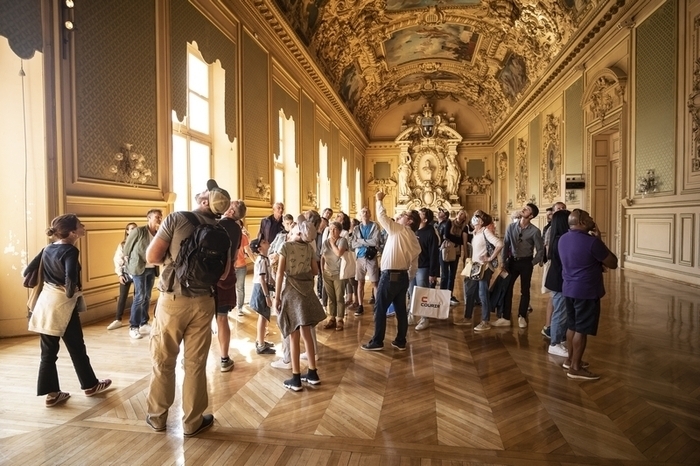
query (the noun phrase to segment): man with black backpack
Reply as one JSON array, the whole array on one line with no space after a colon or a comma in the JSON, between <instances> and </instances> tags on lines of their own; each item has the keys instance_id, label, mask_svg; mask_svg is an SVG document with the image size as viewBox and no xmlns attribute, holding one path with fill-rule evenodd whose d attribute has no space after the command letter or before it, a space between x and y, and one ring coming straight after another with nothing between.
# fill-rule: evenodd
<instances>
[{"instance_id":1,"label":"man with black backpack","mask_svg":"<svg viewBox=\"0 0 700 466\"><path fill-rule=\"evenodd\" d=\"M206 362L211 343L211 323L215 313L215 292L217 283L229 273L231 252L231 242L225 229L217 223L217 218L229 209L231 200L228 192L220 188L214 180L208 180L206 190L197 196L198 207L191 212L174 212L167 216L147 250L146 257L150 263L163 265L159 287L158 311L152 327L150 347L152 360L152 373L147 400L147 423L154 431L165 431L168 411L174 400L175 390L175 369L181 343L184 339L184 366L185 374L182 387L183 429L186 438L196 435L212 426L214 419L212 414L203 414L208 405L208 393L206 375Z\"/></svg>"}]
</instances>

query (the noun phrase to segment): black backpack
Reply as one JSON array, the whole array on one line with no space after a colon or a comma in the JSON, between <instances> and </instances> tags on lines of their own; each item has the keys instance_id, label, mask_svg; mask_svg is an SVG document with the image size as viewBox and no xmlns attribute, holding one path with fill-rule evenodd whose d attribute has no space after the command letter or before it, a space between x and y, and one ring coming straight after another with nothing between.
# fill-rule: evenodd
<instances>
[{"instance_id":1,"label":"black backpack","mask_svg":"<svg viewBox=\"0 0 700 466\"><path fill-rule=\"evenodd\" d=\"M215 286L225 271L231 243L228 233L220 224L201 223L195 214L191 212L181 212L195 228L192 234L182 241L179 252L174 264L174 275L178 280L182 288L206 289Z\"/></svg>"}]
</instances>

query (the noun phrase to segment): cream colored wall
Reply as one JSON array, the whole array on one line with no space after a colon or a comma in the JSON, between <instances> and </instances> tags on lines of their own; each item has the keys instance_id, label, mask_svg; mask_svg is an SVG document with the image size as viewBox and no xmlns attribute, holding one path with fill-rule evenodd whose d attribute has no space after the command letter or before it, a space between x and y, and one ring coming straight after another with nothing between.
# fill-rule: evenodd
<instances>
[{"instance_id":1,"label":"cream colored wall","mask_svg":"<svg viewBox=\"0 0 700 466\"><path fill-rule=\"evenodd\" d=\"M27 333L26 304L29 291L21 286L22 281L21 272L46 243L45 229L47 225L45 149L43 54L36 53L32 59L23 61L11 51L6 38L0 36L0 130L0 158L4 167L0 176L0 196L3 200L3 220L0 229L0 337ZM23 79L19 74L22 66L26 75Z\"/></svg>"}]
</instances>

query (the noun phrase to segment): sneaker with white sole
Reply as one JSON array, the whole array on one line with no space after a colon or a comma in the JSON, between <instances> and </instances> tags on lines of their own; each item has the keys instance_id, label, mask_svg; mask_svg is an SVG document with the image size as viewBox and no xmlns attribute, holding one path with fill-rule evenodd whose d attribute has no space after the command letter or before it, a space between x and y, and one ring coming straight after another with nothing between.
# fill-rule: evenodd
<instances>
[{"instance_id":1,"label":"sneaker with white sole","mask_svg":"<svg viewBox=\"0 0 700 466\"><path fill-rule=\"evenodd\" d=\"M143 337L138 328L130 328L129 333L130 337L133 339L140 339Z\"/></svg>"},{"instance_id":2,"label":"sneaker with white sole","mask_svg":"<svg viewBox=\"0 0 700 466\"><path fill-rule=\"evenodd\" d=\"M414 314L409 314L408 319L408 325L411 326L415 326L417 323L415 317L412 315Z\"/></svg>"},{"instance_id":3,"label":"sneaker with white sole","mask_svg":"<svg viewBox=\"0 0 700 466\"><path fill-rule=\"evenodd\" d=\"M528 327L528 323L525 317L520 316L519 318L518 316L518 323L520 328L526 328Z\"/></svg>"},{"instance_id":4,"label":"sneaker with white sole","mask_svg":"<svg viewBox=\"0 0 700 466\"><path fill-rule=\"evenodd\" d=\"M245 313L242 308L238 308L238 314L236 314L240 317L246 316L245 315Z\"/></svg>"},{"instance_id":5,"label":"sneaker with white sole","mask_svg":"<svg viewBox=\"0 0 700 466\"><path fill-rule=\"evenodd\" d=\"M221 358L220 367L220 371L223 372L228 372L233 370L234 366L234 361L228 357L226 358Z\"/></svg>"},{"instance_id":6,"label":"sneaker with white sole","mask_svg":"<svg viewBox=\"0 0 700 466\"><path fill-rule=\"evenodd\" d=\"M543 329L541 330L541 334L546 338L551 340L551 327L549 326L543 326Z\"/></svg>"},{"instance_id":7,"label":"sneaker with white sole","mask_svg":"<svg viewBox=\"0 0 700 466\"><path fill-rule=\"evenodd\" d=\"M292 367L291 363L290 362L286 362L281 358L276 360L271 363L271 367L281 369L291 369Z\"/></svg>"},{"instance_id":8,"label":"sneaker with white sole","mask_svg":"<svg viewBox=\"0 0 700 466\"><path fill-rule=\"evenodd\" d=\"M430 326L430 323L427 317L422 317L418 324L416 325L415 329L416 331L420 331L426 329Z\"/></svg>"},{"instance_id":9,"label":"sneaker with white sole","mask_svg":"<svg viewBox=\"0 0 700 466\"><path fill-rule=\"evenodd\" d=\"M139 333L141 333L143 335L148 335L151 333L152 327L147 323L145 324L140 326L139 329Z\"/></svg>"},{"instance_id":10,"label":"sneaker with white sole","mask_svg":"<svg viewBox=\"0 0 700 466\"><path fill-rule=\"evenodd\" d=\"M104 380L99 380L97 384L93 387L83 391L87 397L91 397L99 393L106 391L110 387L112 383L112 379L102 379Z\"/></svg>"},{"instance_id":11,"label":"sneaker with white sole","mask_svg":"<svg viewBox=\"0 0 700 466\"><path fill-rule=\"evenodd\" d=\"M317 385L321 383L317 373L317 369L308 369L307 373L301 376L302 381L312 385Z\"/></svg>"},{"instance_id":12,"label":"sneaker with white sole","mask_svg":"<svg viewBox=\"0 0 700 466\"><path fill-rule=\"evenodd\" d=\"M288 379L284 381L284 386L296 392L301 391L302 389L301 374L292 374L292 378Z\"/></svg>"},{"instance_id":13,"label":"sneaker with white sole","mask_svg":"<svg viewBox=\"0 0 700 466\"><path fill-rule=\"evenodd\" d=\"M512 326L510 320L500 317L502 318L499 318L494 322L491 325L495 327L508 327Z\"/></svg>"},{"instance_id":14,"label":"sneaker with white sole","mask_svg":"<svg viewBox=\"0 0 700 466\"><path fill-rule=\"evenodd\" d=\"M114 321L108 325L107 329L110 330L112 330L120 328L124 325L122 323L120 320L116 320Z\"/></svg>"},{"instance_id":15,"label":"sneaker with white sole","mask_svg":"<svg viewBox=\"0 0 700 466\"><path fill-rule=\"evenodd\" d=\"M582 380L596 380L600 379L600 375L592 373L587 369L583 368L576 370L569 368L567 375L568 378Z\"/></svg>"},{"instance_id":16,"label":"sneaker with white sole","mask_svg":"<svg viewBox=\"0 0 700 466\"><path fill-rule=\"evenodd\" d=\"M563 357L568 357L568 351L566 347L562 344L561 343L553 345L549 345L548 349L548 353L552 355Z\"/></svg>"},{"instance_id":17,"label":"sneaker with white sole","mask_svg":"<svg viewBox=\"0 0 700 466\"><path fill-rule=\"evenodd\" d=\"M477 332L486 331L491 329L491 327L490 323L486 321L483 321L480 323L475 327L474 326L474 331Z\"/></svg>"},{"instance_id":18,"label":"sneaker with white sole","mask_svg":"<svg viewBox=\"0 0 700 466\"><path fill-rule=\"evenodd\" d=\"M472 320L470 319L462 318L454 321L454 325L459 326L471 326L472 324Z\"/></svg>"}]
</instances>

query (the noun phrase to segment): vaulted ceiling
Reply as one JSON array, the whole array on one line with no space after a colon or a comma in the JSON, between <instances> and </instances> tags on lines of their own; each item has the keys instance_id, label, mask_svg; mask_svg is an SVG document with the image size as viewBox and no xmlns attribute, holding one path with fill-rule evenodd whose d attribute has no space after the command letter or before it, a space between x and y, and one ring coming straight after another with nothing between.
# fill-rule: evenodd
<instances>
[{"instance_id":1,"label":"vaulted ceiling","mask_svg":"<svg viewBox=\"0 0 700 466\"><path fill-rule=\"evenodd\" d=\"M467 113L476 114L486 136L492 135L566 47L577 32L605 0L277 0L270 0L275 4L287 22L306 46L309 53L368 135L382 131L376 127L386 113L397 114L395 107L426 100L448 102L449 108L468 107Z\"/></svg>"}]
</instances>

